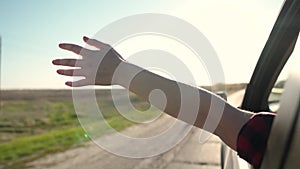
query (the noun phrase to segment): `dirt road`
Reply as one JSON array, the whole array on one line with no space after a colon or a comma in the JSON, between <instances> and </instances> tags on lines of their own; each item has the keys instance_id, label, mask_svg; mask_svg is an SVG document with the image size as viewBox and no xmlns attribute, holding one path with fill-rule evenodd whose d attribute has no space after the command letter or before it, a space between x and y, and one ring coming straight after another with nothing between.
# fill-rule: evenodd
<instances>
[{"instance_id":1,"label":"dirt road","mask_svg":"<svg viewBox=\"0 0 300 169\"><path fill-rule=\"evenodd\" d=\"M102 149L93 142L89 142L84 147L74 148L64 152L51 155L45 157L32 162L27 165L27 168L36 169L95 169L93 168L105 169L171 169L220 169L220 148L221 144L219 139L214 136L204 143L199 143L199 135L201 130L194 128L188 134L182 141L169 151L154 157L137 159L128 158L117 156ZM158 134L165 130L174 123L174 119L168 116L164 116L159 119L151 123L130 127L122 132L133 137L145 137ZM177 132L178 136L182 135L190 126L186 125L183 130ZM138 147L131 145L131 150Z\"/></svg>"}]
</instances>

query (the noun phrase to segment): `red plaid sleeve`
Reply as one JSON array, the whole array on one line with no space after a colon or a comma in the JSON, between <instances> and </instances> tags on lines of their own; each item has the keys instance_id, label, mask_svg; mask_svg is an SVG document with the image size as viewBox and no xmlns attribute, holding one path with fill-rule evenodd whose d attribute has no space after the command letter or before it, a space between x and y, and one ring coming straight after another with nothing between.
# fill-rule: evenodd
<instances>
[{"instance_id":1,"label":"red plaid sleeve","mask_svg":"<svg viewBox=\"0 0 300 169\"><path fill-rule=\"evenodd\" d=\"M264 113L258 113L253 116L252 117L240 130L237 142L237 152L240 157L244 159L251 164L252 164L255 169L258 169L260 166L266 149L267 143L268 138L270 133L273 121L275 114L271 113L267 113L263 112Z\"/></svg>"}]
</instances>

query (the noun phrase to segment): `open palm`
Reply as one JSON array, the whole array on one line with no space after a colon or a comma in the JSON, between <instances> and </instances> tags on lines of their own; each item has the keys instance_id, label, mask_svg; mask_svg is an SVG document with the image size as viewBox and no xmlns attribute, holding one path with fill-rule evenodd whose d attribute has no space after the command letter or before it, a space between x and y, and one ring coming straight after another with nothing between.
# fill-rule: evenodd
<instances>
[{"instance_id":1,"label":"open palm","mask_svg":"<svg viewBox=\"0 0 300 169\"><path fill-rule=\"evenodd\" d=\"M69 76L75 76L84 77L83 79L76 81L72 82L70 81L66 82L66 85L76 87L84 86L89 85L110 85L114 84L112 80L113 75L116 69L121 62L126 61L109 45L101 42L94 39L90 39L86 37L83 37L84 42L99 49L100 50L90 50L82 47L75 44L65 43L59 44L60 49L71 51L83 57L79 59L68 59L70 58L62 59L57 59L52 62L55 65L68 66L72 68L68 69L61 69L57 70L57 73L62 75Z\"/></svg>"}]
</instances>

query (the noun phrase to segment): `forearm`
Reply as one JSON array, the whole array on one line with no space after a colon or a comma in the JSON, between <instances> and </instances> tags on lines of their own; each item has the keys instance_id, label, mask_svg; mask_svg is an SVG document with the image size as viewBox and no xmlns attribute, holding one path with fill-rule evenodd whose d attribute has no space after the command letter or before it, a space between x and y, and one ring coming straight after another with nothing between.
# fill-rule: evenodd
<instances>
[{"instance_id":1,"label":"forearm","mask_svg":"<svg viewBox=\"0 0 300 169\"><path fill-rule=\"evenodd\" d=\"M184 121L199 128L203 128L206 122L210 125L212 124L216 124L216 128L204 128L208 131L217 135L228 145L234 149L236 145L236 140L241 127L246 123L251 116L251 114L240 110L233 107L217 96L203 89L195 87L171 80L160 76L135 65L125 62L119 66L118 75L115 79L116 84L118 84L128 89L136 94L143 99L148 101L153 105L157 107L161 110L174 117ZM156 95L152 93L155 89L157 89L165 95ZM197 115L191 114L195 108L197 105ZM194 98L196 92L198 94L199 98ZM186 96L190 96L192 97L182 97L182 93ZM195 99L199 101L195 105ZM166 105L162 104L166 99ZM183 115L179 115L179 112L183 112ZM182 103L185 104L182 109Z\"/></svg>"},{"instance_id":2,"label":"forearm","mask_svg":"<svg viewBox=\"0 0 300 169\"><path fill-rule=\"evenodd\" d=\"M121 75L116 78L116 84L120 85L128 89L132 92L136 94L141 98L147 101L151 102L151 104L174 117L177 117L180 107L180 94L179 89L176 82L162 77L144 69L135 65L126 62L122 65L120 65L120 69L119 73L117 73ZM168 102L164 105L165 100ZM160 98L157 96L160 95ZM155 102L158 101L160 102Z\"/></svg>"},{"instance_id":3,"label":"forearm","mask_svg":"<svg viewBox=\"0 0 300 169\"><path fill-rule=\"evenodd\" d=\"M180 112L184 112L185 115L180 115L180 120L185 121L190 124L194 124L196 118L197 117L191 118L192 114L190 112L197 110L196 117L199 111L200 109L201 118L198 119L205 119L206 113L208 112L209 106L210 95L204 91L200 91L202 97L201 105L199 110L199 105L200 94L198 94L199 90L197 88L172 80L165 78L135 65L126 62L121 65L119 70L117 70L118 77L115 78L115 83L124 87L128 89L132 92L136 94L141 98L149 102L161 110L174 117L177 118ZM201 127L199 120L197 126ZM191 97L183 97L189 95L190 92ZM195 98L196 95L199 98ZM189 107L192 110L188 110ZM181 105L184 103L186 105Z\"/></svg>"}]
</instances>

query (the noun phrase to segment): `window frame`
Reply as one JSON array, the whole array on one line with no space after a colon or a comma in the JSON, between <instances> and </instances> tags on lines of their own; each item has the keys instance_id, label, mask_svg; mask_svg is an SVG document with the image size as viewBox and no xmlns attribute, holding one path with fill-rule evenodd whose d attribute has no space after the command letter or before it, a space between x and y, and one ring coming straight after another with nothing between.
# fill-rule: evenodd
<instances>
[{"instance_id":1,"label":"window frame","mask_svg":"<svg viewBox=\"0 0 300 169\"><path fill-rule=\"evenodd\" d=\"M300 29L300 0L286 0L274 25L270 35L261 54L254 70L254 72L248 85L247 86L243 101L241 107L243 109L255 112L266 111L270 111L269 109L268 98L275 83L279 75L285 64L291 55L293 51L298 38L299 33Z\"/></svg>"}]
</instances>

